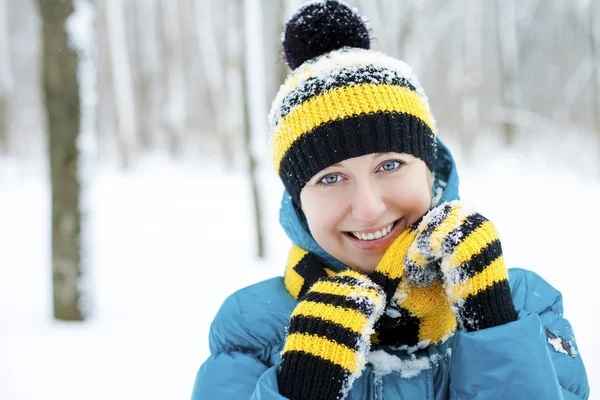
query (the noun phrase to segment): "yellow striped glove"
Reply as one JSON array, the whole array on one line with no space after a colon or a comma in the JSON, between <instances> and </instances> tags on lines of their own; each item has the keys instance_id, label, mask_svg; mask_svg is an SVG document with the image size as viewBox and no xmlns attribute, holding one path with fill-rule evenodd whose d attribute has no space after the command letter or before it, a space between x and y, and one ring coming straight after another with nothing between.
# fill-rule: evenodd
<instances>
[{"instance_id":1,"label":"yellow striped glove","mask_svg":"<svg viewBox=\"0 0 600 400\"><path fill-rule=\"evenodd\" d=\"M398 347L414 348L444 342L456 329L456 319L451 309L441 282L437 281L430 285L420 287L412 284L405 276L405 258L411 245L415 239L417 226L413 225L400 234L386 251L382 259L377 266L375 271L368 276L383 288L386 294L387 302L384 312L375 325L376 334L372 337L372 343L383 344Z\"/></svg>"},{"instance_id":2,"label":"yellow striped glove","mask_svg":"<svg viewBox=\"0 0 600 400\"><path fill-rule=\"evenodd\" d=\"M406 276L414 285L424 286L428 285L438 278L442 280L449 301L462 329L466 331L474 331L504 324L517 319L508 282L508 272L504 263L501 245L496 227L488 219L477 213L465 210L459 201L440 204L426 214L416 229L416 238L408 250L405 261Z\"/></svg>"},{"instance_id":3,"label":"yellow striped glove","mask_svg":"<svg viewBox=\"0 0 600 400\"><path fill-rule=\"evenodd\" d=\"M306 399L327 400L344 398L355 380L362 373L370 347L370 336L373 332L373 326L381 314L385 305L385 295L381 287L362 274L349 270L336 275L319 279L301 299L292 314L287 336L282 354L282 360L278 372L279 393L290 399Z\"/></svg>"}]
</instances>

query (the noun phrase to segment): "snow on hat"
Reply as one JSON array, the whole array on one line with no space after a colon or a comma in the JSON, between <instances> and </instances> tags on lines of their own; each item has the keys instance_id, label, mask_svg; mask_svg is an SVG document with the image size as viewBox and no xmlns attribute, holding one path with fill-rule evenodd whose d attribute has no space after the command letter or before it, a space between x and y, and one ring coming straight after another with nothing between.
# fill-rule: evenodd
<instances>
[{"instance_id":1,"label":"snow on hat","mask_svg":"<svg viewBox=\"0 0 600 400\"><path fill-rule=\"evenodd\" d=\"M377 152L391 152L408 153L423 160L431 171L436 153L436 126L425 94L409 66L402 61L370 49L369 29L366 21L353 9L341 1L328 0L306 3L287 22L283 36L283 47L286 60L292 71L280 89L273 103L269 114L272 154L275 167L295 205L299 205L300 191L316 173L332 165L347 159Z\"/></svg>"}]
</instances>

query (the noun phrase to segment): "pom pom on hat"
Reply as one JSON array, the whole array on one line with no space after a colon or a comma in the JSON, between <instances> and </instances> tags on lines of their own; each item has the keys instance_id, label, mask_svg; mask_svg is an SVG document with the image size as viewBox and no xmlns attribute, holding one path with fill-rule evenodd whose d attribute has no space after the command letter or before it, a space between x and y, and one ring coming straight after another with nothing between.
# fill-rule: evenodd
<instances>
[{"instance_id":1,"label":"pom pom on hat","mask_svg":"<svg viewBox=\"0 0 600 400\"><path fill-rule=\"evenodd\" d=\"M286 61L291 69L295 69L306 61L331 51L346 47L369 49L370 45L369 29L365 20L354 10L344 3L336 0L326 0L307 4L299 9L290 19L286 25L283 37L283 47Z\"/></svg>"}]
</instances>

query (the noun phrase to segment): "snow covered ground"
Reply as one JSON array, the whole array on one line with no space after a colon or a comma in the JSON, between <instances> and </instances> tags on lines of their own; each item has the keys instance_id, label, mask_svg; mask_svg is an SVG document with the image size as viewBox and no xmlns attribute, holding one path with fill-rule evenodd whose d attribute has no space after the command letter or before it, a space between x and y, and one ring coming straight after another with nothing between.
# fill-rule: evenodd
<instances>
[{"instance_id":1,"label":"snow covered ground","mask_svg":"<svg viewBox=\"0 0 600 400\"><path fill-rule=\"evenodd\" d=\"M242 173L225 174L218 169L190 163L174 164L154 157L127 174L104 169L96 174L90 187L90 272L92 316L83 324L52 322L51 317L51 276L49 258L49 193L44 174L3 163L0 170L0 399L14 400L35 399L188 399L197 369L208 354L207 339L208 325L226 295L239 288L282 272L289 244L278 225L277 216L281 185L269 172L264 174L269 261L255 261L248 183ZM508 265L534 269L563 292L567 317L572 322L591 383L600 379L600 351L597 344L598 329L600 262L595 254L600 236L600 180L580 176L556 163L525 162L509 153L461 168L461 193L499 226Z\"/></svg>"}]
</instances>

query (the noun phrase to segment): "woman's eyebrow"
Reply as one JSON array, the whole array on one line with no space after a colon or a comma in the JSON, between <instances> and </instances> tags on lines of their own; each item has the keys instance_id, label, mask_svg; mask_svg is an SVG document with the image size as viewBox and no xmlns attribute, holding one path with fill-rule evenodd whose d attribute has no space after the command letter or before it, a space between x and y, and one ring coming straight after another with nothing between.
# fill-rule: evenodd
<instances>
[{"instance_id":1,"label":"woman's eyebrow","mask_svg":"<svg viewBox=\"0 0 600 400\"><path fill-rule=\"evenodd\" d=\"M387 156L393 153L394 152L386 152L384 153L373 153L372 155L372 159L378 159L376 158ZM328 168L333 167L342 167L342 162L338 162L338 163L330 165Z\"/></svg>"},{"instance_id":2,"label":"woman's eyebrow","mask_svg":"<svg viewBox=\"0 0 600 400\"><path fill-rule=\"evenodd\" d=\"M373 159L378 159L376 158L387 156L393 153L391 152L387 152L383 153L377 153L373 154Z\"/></svg>"}]
</instances>

